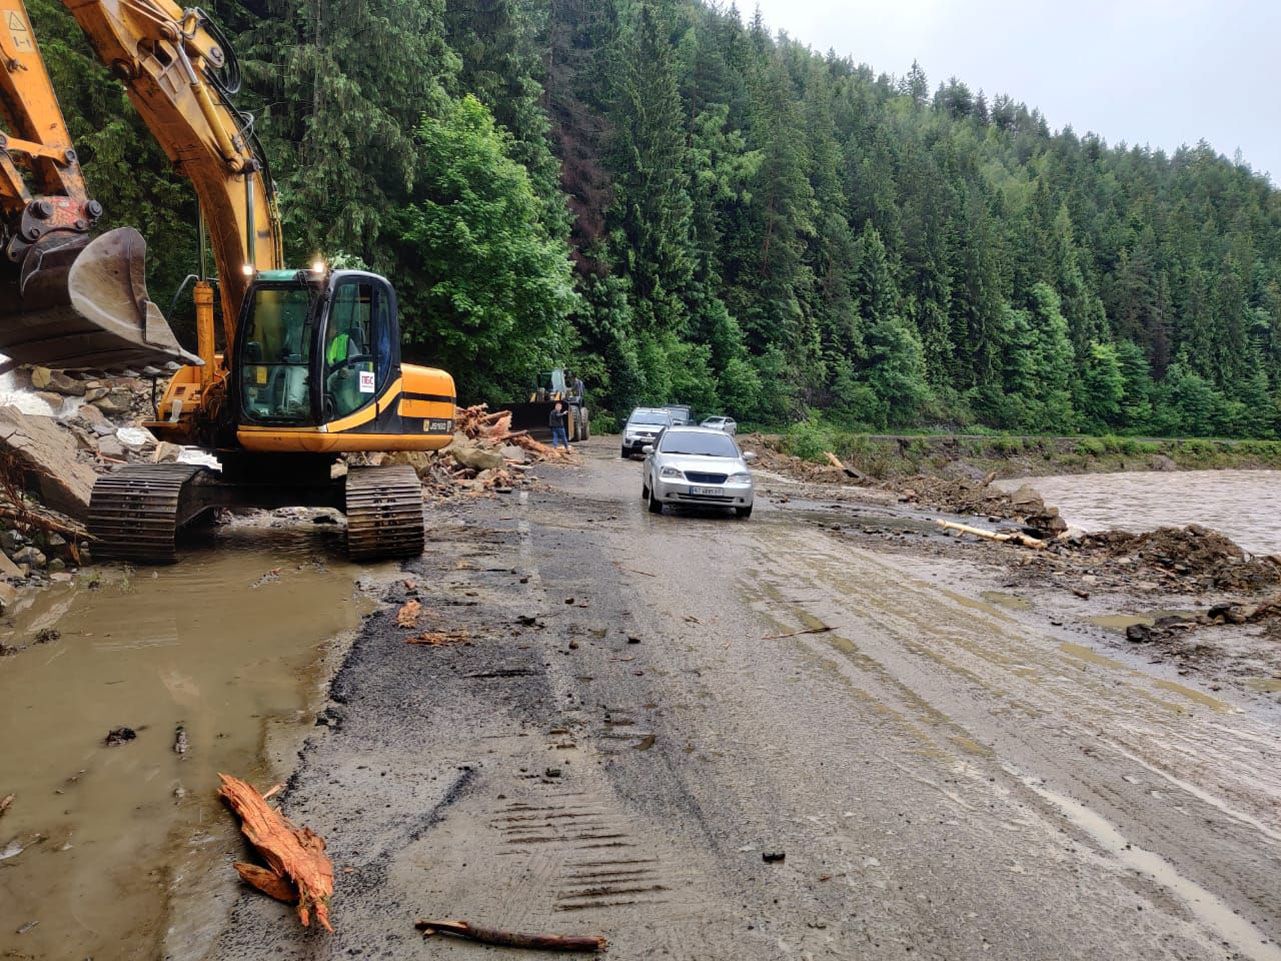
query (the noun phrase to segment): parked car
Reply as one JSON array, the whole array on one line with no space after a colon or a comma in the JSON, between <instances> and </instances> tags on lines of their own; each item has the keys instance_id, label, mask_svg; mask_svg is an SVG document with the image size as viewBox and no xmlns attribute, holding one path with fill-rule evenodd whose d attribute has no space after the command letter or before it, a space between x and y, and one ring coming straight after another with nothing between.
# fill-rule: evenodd
<instances>
[{"instance_id":1,"label":"parked car","mask_svg":"<svg viewBox=\"0 0 1281 961\"><path fill-rule=\"evenodd\" d=\"M753 508L754 494L752 477L747 465L756 455L741 452L732 436L720 431L702 427L682 426L665 429L655 444L645 446L646 457L643 472L642 495L651 513L661 513L665 504L681 504L732 508L740 519L750 517Z\"/></svg>"},{"instance_id":2,"label":"parked car","mask_svg":"<svg viewBox=\"0 0 1281 961\"><path fill-rule=\"evenodd\" d=\"M718 430L730 435L736 434L737 425L735 421L731 418L723 416L709 417L702 421L701 426L707 428Z\"/></svg>"},{"instance_id":3,"label":"parked car","mask_svg":"<svg viewBox=\"0 0 1281 961\"><path fill-rule=\"evenodd\" d=\"M629 416L623 430L621 446L621 457L626 458L642 452L644 447L654 442L659 433L673 425L671 412L662 408L635 408Z\"/></svg>"},{"instance_id":4,"label":"parked car","mask_svg":"<svg viewBox=\"0 0 1281 961\"><path fill-rule=\"evenodd\" d=\"M667 410L671 414L672 418L673 426L682 426L691 424L692 420L691 408L686 405L665 405L663 409Z\"/></svg>"}]
</instances>

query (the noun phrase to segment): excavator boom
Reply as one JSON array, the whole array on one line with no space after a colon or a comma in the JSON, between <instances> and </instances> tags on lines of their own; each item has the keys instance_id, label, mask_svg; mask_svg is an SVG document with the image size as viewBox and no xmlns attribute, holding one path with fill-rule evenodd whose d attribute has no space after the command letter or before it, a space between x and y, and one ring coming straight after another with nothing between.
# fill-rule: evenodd
<instances>
[{"instance_id":1,"label":"excavator boom","mask_svg":"<svg viewBox=\"0 0 1281 961\"><path fill-rule=\"evenodd\" d=\"M0 351L14 363L35 363L64 368L141 367L169 362L214 365L212 318L202 317L200 358L182 350L145 288L145 241L130 227L90 240L92 228L103 210L90 196L22 0L0 0L0 113L6 132L0 140L0 253L8 264L0 274ZM236 64L214 25L198 9L184 10L168 0L63 0L102 60L123 80L131 100L172 162L192 181L207 225L219 275L225 342L232 343L237 315L254 270L282 267L282 248L273 190L248 122L230 102L238 82Z\"/></svg>"}]
</instances>

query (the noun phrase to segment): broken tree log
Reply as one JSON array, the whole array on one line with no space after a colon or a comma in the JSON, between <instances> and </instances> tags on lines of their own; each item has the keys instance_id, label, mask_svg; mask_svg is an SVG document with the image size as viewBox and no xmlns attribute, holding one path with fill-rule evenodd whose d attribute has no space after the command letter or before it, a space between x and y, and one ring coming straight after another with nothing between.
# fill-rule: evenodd
<instances>
[{"instance_id":1,"label":"broken tree log","mask_svg":"<svg viewBox=\"0 0 1281 961\"><path fill-rule=\"evenodd\" d=\"M943 529L977 536L986 539L1001 542L1014 543L1028 548L1040 550L1046 548L1046 541L1017 531L1009 531L995 532L941 519L936 519L936 523Z\"/></svg>"},{"instance_id":2,"label":"broken tree log","mask_svg":"<svg viewBox=\"0 0 1281 961\"><path fill-rule=\"evenodd\" d=\"M865 482L868 480L867 476L844 463L833 453L825 450L824 455L831 465L843 471L846 476L861 482Z\"/></svg>"},{"instance_id":3,"label":"broken tree log","mask_svg":"<svg viewBox=\"0 0 1281 961\"><path fill-rule=\"evenodd\" d=\"M306 827L299 828L268 804L265 798L249 784L237 778L221 773L219 793L242 821L242 831L250 843L268 864L266 869L242 863L235 864L237 872L250 884L273 897L295 903L299 918L304 927L309 926L312 916L329 931L333 930L329 916L329 902L334 890L333 864L325 852L325 841Z\"/></svg>"},{"instance_id":4,"label":"broken tree log","mask_svg":"<svg viewBox=\"0 0 1281 961\"><path fill-rule=\"evenodd\" d=\"M574 952L599 952L607 949L608 941L604 936L577 936L541 933L510 932L481 926L458 920L419 920L414 925L425 937L441 933L496 946Z\"/></svg>"}]
</instances>

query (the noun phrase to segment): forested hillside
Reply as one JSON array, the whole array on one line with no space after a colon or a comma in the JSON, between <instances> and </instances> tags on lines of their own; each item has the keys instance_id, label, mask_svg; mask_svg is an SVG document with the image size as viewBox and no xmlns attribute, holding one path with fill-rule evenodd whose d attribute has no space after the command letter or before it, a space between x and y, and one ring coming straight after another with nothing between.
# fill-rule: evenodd
<instances>
[{"instance_id":1,"label":"forested hillside","mask_svg":"<svg viewBox=\"0 0 1281 961\"><path fill-rule=\"evenodd\" d=\"M555 360L581 371L599 406L619 411L636 401L684 401L699 409L777 425L817 410L848 426L983 426L1033 432L1089 431L1277 436L1281 414L1281 196L1264 178L1200 145L1170 155L1081 135L1004 94L986 95L955 79L932 84L921 65L876 64L885 74L838 54L819 55L733 10L688 0L217 0L211 8L235 41L247 79L240 106L254 114L279 191L291 261L306 264L317 251L341 263L364 263L390 276L401 294L408 355L449 367L467 400L509 398ZM196 262L194 203L58 3L28 0L92 183L114 222L134 222L152 242L152 294L163 308Z\"/></svg>"}]
</instances>

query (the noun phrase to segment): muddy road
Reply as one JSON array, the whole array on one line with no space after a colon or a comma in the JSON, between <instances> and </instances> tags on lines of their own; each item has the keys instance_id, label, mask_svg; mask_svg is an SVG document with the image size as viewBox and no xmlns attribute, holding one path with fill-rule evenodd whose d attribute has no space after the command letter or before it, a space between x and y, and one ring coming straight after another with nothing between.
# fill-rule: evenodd
<instances>
[{"instance_id":1,"label":"muddy road","mask_svg":"<svg viewBox=\"0 0 1281 961\"><path fill-rule=\"evenodd\" d=\"M1278 710L1265 699L1215 691L1109 643L1103 628L1064 620L1003 594L1000 573L951 556L863 546L829 529L827 512L796 497L777 507L761 499L753 520L647 514L639 498L639 467L605 441L588 447L584 467L544 473L550 489L433 512L429 549L366 624L330 688L330 700L283 798L286 812L325 835L337 869L334 936L300 931L285 907L245 891L206 958L479 957L486 949L438 938L422 943L411 925L416 918L461 918L497 927L607 934L612 958L1281 958L1281 838ZM442 646L407 644L395 610L412 595L424 605L418 630L464 632ZM877 522L907 532L925 526L901 516Z\"/></svg>"}]
</instances>

